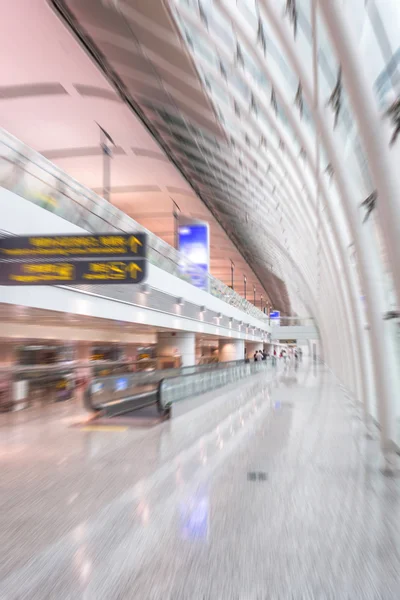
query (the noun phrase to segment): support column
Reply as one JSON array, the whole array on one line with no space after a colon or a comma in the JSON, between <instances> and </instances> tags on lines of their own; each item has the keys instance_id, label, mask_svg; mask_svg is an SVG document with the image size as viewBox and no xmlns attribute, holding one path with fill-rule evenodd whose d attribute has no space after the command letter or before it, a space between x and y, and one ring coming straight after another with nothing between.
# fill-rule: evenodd
<instances>
[{"instance_id":1,"label":"support column","mask_svg":"<svg viewBox=\"0 0 400 600\"><path fill-rule=\"evenodd\" d=\"M5 371L0 374L0 408L3 410L9 410L12 406L13 398L12 376L11 371ZM3 368L11 369L16 362L16 352L17 344L14 342L10 342L5 340L0 342L0 366Z\"/></svg>"},{"instance_id":2,"label":"support column","mask_svg":"<svg viewBox=\"0 0 400 600\"><path fill-rule=\"evenodd\" d=\"M243 360L245 355L244 352L245 344L244 340L238 339L234 340L220 339L219 342L219 362L226 362L238 360Z\"/></svg>"},{"instance_id":3,"label":"support column","mask_svg":"<svg viewBox=\"0 0 400 600\"><path fill-rule=\"evenodd\" d=\"M358 41L354 36L346 18L348 14L336 0L322 0L319 5L324 18L326 27L329 34L340 65L342 69L344 83L358 126L359 135L366 153L369 168L378 193L378 199L376 205L376 210L385 241L385 245L388 255L398 303L400 299L400 245L399 241L400 231L400 220L398 204L398 192L400 181L396 156L390 149L390 141L392 132L388 122L383 120L379 110L372 86L362 66L363 60L358 48Z\"/></svg>"},{"instance_id":4,"label":"support column","mask_svg":"<svg viewBox=\"0 0 400 600\"><path fill-rule=\"evenodd\" d=\"M11 367L16 361L16 352L17 344L14 342L4 341L0 341L0 363L1 367Z\"/></svg>"},{"instance_id":5,"label":"support column","mask_svg":"<svg viewBox=\"0 0 400 600\"><path fill-rule=\"evenodd\" d=\"M131 363L135 362L137 359L137 345L135 344L126 344L124 347L124 355L125 359Z\"/></svg>"},{"instance_id":6,"label":"support column","mask_svg":"<svg viewBox=\"0 0 400 600\"><path fill-rule=\"evenodd\" d=\"M162 332L157 334L157 357L164 357L168 356L181 358L181 367L192 366L196 364L195 355L196 353L195 334L191 332L183 332Z\"/></svg>"},{"instance_id":7,"label":"support column","mask_svg":"<svg viewBox=\"0 0 400 600\"><path fill-rule=\"evenodd\" d=\"M245 343L246 351L246 357L251 360L253 357L255 352L263 349L263 343L261 342L250 342L246 341Z\"/></svg>"},{"instance_id":8,"label":"support column","mask_svg":"<svg viewBox=\"0 0 400 600\"><path fill-rule=\"evenodd\" d=\"M87 341L79 341L75 349L76 360L84 364L78 368L76 372L76 376L77 382L83 383L89 379L91 375L91 370L90 361L92 353L92 343Z\"/></svg>"}]
</instances>

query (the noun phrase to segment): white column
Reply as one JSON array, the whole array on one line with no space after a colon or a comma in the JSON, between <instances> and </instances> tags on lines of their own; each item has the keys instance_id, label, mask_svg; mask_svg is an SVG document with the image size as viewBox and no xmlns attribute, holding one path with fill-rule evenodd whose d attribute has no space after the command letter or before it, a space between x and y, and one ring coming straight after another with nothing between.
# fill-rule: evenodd
<instances>
[{"instance_id":1,"label":"white column","mask_svg":"<svg viewBox=\"0 0 400 600\"><path fill-rule=\"evenodd\" d=\"M400 299L400 270L398 266L400 262L400 217L398 200L400 179L394 157L390 150L390 128L387 121L383 120L373 91L372 84L368 81L366 72L363 68L363 57L359 54L358 43L351 31L344 6L338 4L336 0L321 0L320 7L326 25L342 69L344 84L353 108L353 114L357 121L360 135L368 160L368 164L378 192L378 198L376 210L384 236L386 247L391 265L391 273L393 277L397 293L397 303Z\"/></svg>"},{"instance_id":2,"label":"white column","mask_svg":"<svg viewBox=\"0 0 400 600\"><path fill-rule=\"evenodd\" d=\"M293 114L293 106L289 105L285 100L285 95L280 89L279 82L275 80L273 73L269 70L260 50L257 50L250 36L244 30L246 26L242 18L238 23L238 33L244 41L250 54L252 54L259 65L261 70L266 74L267 79L274 82L275 91L286 115L302 146L305 150L309 159L313 156L313 152L307 138L299 125L299 118ZM303 85L303 90L306 96L310 106L313 106L312 94L307 94L308 83L307 82L307 73L302 72L301 62L298 59L292 40L293 35L289 35L291 42L288 45L287 40L283 40L283 45L288 54L289 61L294 64L294 71L300 74L299 78ZM336 239L335 243L340 242L338 247L344 267L344 273L347 280L350 276L347 266L345 250L340 234L340 229L336 232L335 213L331 214L330 199L321 181L321 187L334 231L333 232ZM259 3L265 11L269 11L268 20L275 29L278 37L285 37L283 31L281 16L278 9L275 14L272 10L272 3L268 3L262 0ZM287 139L284 131L278 127L278 122L271 124L271 126L279 131L279 136L286 142L286 151L290 153L291 140ZM346 285L351 284L349 288L351 292L350 298L353 304L360 294L354 294L353 287L355 283L351 279L346 281ZM349 355L354 361L354 372L358 367L355 357L359 355L364 357L362 350L357 352L353 350ZM227 1L224 7L219 0L218 3L229 19L230 12L227 8ZM267 105L263 105L264 113L271 122L269 107ZM336 361L337 367L343 370L343 360ZM362 401L366 398L367 394L362 393L361 397ZM328 354L328 344L325 338L326 353ZM330 254L331 252L329 244L327 244L327 249ZM357 344L360 344L359 335L356 339ZM257 90L253 88L253 93L257 96ZM357 329L361 330L357 318ZM296 161L291 160L296 169ZM340 347L339 349L339 357L342 356ZM297 173L301 181L302 179L301 174ZM329 240L325 229L324 235ZM350 365L346 369L349 374ZM325 227L323 219L321 224ZM342 284L342 279L340 276L339 280ZM336 265L334 260L331 265ZM263 101L259 99L262 106ZM353 314L358 314L355 310Z\"/></svg>"},{"instance_id":3,"label":"white column","mask_svg":"<svg viewBox=\"0 0 400 600\"><path fill-rule=\"evenodd\" d=\"M244 352L245 344L244 340L238 339L234 340L220 339L219 342L219 362L226 362L244 359Z\"/></svg>"},{"instance_id":4,"label":"white column","mask_svg":"<svg viewBox=\"0 0 400 600\"><path fill-rule=\"evenodd\" d=\"M246 357L250 359L252 359L256 351L264 349L263 348L263 343L261 342L250 342L246 341L245 343L246 351Z\"/></svg>"},{"instance_id":5,"label":"white column","mask_svg":"<svg viewBox=\"0 0 400 600\"><path fill-rule=\"evenodd\" d=\"M16 361L16 350L17 344L14 342L4 341L0 341L0 365L3 367L10 367L14 365Z\"/></svg>"},{"instance_id":6,"label":"white column","mask_svg":"<svg viewBox=\"0 0 400 600\"><path fill-rule=\"evenodd\" d=\"M368 231L368 224L362 225L358 206L354 199L357 195L353 182L341 158L341 147L327 125L326 108L321 108L313 113L317 131L320 136L330 163L334 167L335 179L342 202L342 208L354 242L360 268L361 285L366 297L368 319L371 330L371 342L372 364L376 387L382 451L385 461L385 469L388 473L393 470L393 466L397 459L393 442L396 438L396 423L394 407L394 401L399 389L396 372L395 357L392 341L382 325L382 307L387 306L382 284L382 269L378 259L378 251ZM337 3L321 0L319 5L324 13L327 27L331 34L340 58L344 40L335 37L331 29L337 25L338 9ZM312 106L312 96L307 90L307 81L302 79L303 89L310 106ZM371 133L370 124L364 123L359 134ZM292 110L288 110L287 118L296 131ZM296 63L296 59L292 45L286 44L284 48L293 50L292 63ZM380 194L379 204L389 202L385 194ZM296 71L301 74L302 69L296 64ZM352 57L347 53L344 60L348 60ZM331 18L333 13L336 13L334 23ZM345 65L341 59L342 68L345 73ZM349 73L344 81L348 85ZM282 97L280 93L279 98L282 105ZM335 222L335 213L331 222ZM282 34L282 27L277 28ZM343 31L343 22L340 29ZM371 169L374 175L371 162Z\"/></svg>"},{"instance_id":7,"label":"white column","mask_svg":"<svg viewBox=\"0 0 400 600\"><path fill-rule=\"evenodd\" d=\"M18 344L12 341L2 340L0 343L0 367L7 369L11 369L0 373L0 387L2 394L0 397L0 401L3 409L8 410L12 407L16 410L26 407L27 398L29 391L29 385L20 381L17 384L13 379L11 368L16 365L16 351Z\"/></svg>"},{"instance_id":8,"label":"white column","mask_svg":"<svg viewBox=\"0 0 400 600\"><path fill-rule=\"evenodd\" d=\"M124 347L124 351L125 359L131 363L136 361L137 359L137 344L126 344Z\"/></svg>"},{"instance_id":9,"label":"white column","mask_svg":"<svg viewBox=\"0 0 400 600\"><path fill-rule=\"evenodd\" d=\"M195 334L191 332L162 332L157 334L157 357L170 356L181 357L181 367L192 366L196 364L196 353Z\"/></svg>"},{"instance_id":10,"label":"white column","mask_svg":"<svg viewBox=\"0 0 400 600\"><path fill-rule=\"evenodd\" d=\"M79 362L84 363L84 366L79 367L76 372L77 379L79 380L83 379L86 380L90 377L91 373L90 361L92 353L92 343L85 341L81 341L76 344L75 351L76 358Z\"/></svg>"}]
</instances>

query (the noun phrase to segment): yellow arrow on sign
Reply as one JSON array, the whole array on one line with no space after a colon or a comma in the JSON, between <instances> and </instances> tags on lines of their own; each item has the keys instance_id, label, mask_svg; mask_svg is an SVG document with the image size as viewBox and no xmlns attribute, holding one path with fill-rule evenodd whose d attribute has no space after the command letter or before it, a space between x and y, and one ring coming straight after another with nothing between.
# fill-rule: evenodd
<instances>
[{"instance_id":1,"label":"yellow arrow on sign","mask_svg":"<svg viewBox=\"0 0 400 600\"><path fill-rule=\"evenodd\" d=\"M136 279L137 275L138 272L142 272L142 269L135 263L130 263L129 265L129 269L130 277L134 279Z\"/></svg>"},{"instance_id":2,"label":"yellow arrow on sign","mask_svg":"<svg viewBox=\"0 0 400 600\"><path fill-rule=\"evenodd\" d=\"M130 248L132 252L136 253L137 251L137 246L142 246L143 244L135 236L131 236L129 239Z\"/></svg>"}]
</instances>

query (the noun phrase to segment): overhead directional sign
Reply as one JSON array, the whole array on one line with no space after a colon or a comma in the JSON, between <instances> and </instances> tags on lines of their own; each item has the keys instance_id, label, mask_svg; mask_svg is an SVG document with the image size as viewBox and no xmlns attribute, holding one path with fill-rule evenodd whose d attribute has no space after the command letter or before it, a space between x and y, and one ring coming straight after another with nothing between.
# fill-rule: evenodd
<instances>
[{"instance_id":1,"label":"overhead directional sign","mask_svg":"<svg viewBox=\"0 0 400 600\"><path fill-rule=\"evenodd\" d=\"M131 259L115 260L90 260L54 261L40 262L16 261L0 262L0 285L51 285L74 284L131 284L140 283L146 278L147 262L143 257L135 260Z\"/></svg>"},{"instance_id":2,"label":"overhead directional sign","mask_svg":"<svg viewBox=\"0 0 400 600\"><path fill-rule=\"evenodd\" d=\"M270 320L270 324L275 326L279 326L280 324L280 311L271 311L269 316Z\"/></svg>"},{"instance_id":3,"label":"overhead directional sign","mask_svg":"<svg viewBox=\"0 0 400 600\"><path fill-rule=\"evenodd\" d=\"M90 258L97 257L102 258L131 257L140 258L146 256L146 233L135 233L133 234L112 234L90 235L68 235L8 237L0 238L0 259L17 259L22 260L32 258L42 259L46 260L50 258Z\"/></svg>"}]
</instances>

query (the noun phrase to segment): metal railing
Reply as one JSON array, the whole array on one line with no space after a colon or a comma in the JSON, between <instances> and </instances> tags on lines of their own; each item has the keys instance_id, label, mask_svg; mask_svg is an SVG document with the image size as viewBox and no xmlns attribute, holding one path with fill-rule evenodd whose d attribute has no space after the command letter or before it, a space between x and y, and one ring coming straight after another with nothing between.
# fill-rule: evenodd
<instances>
[{"instance_id":1,"label":"metal railing","mask_svg":"<svg viewBox=\"0 0 400 600\"><path fill-rule=\"evenodd\" d=\"M284 327L303 326L314 326L316 321L311 317L304 317L297 316L293 317L280 317L279 320L269 319L269 323L271 327L281 327L286 326Z\"/></svg>"},{"instance_id":2,"label":"metal railing","mask_svg":"<svg viewBox=\"0 0 400 600\"><path fill-rule=\"evenodd\" d=\"M109 408L120 413L132 410L137 407L137 398L142 406L143 397L154 403L158 396L160 382L170 378L185 377L195 375L202 377L205 373L232 369L244 364L244 360L227 362L160 370L149 372L128 373L94 378L89 384L85 392L85 407L91 412L105 411ZM122 404L117 409L116 404Z\"/></svg>"},{"instance_id":3,"label":"metal railing","mask_svg":"<svg viewBox=\"0 0 400 600\"><path fill-rule=\"evenodd\" d=\"M110 232L114 231L125 232L140 231L148 234L148 258L150 263L190 283L191 279L186 273L196 273L196 267L187 260L174 248L147 230L127 215L93 192L76 181L41 155L25 145L3 129L0 129L0 186L13 192L89 232ZM226 285L212 276L208 274L208 289L209 293L249 315L264 322L268 319L265 314ZM103 286L104 296L108 297L107 286ZM129 291L125 290L125 295L129 299ZM200 277L204 278L204 272L199 272Z\"/></svg>"},{"instance_id":4,"label":"metal railing","mask_svg":"<svg viewBox=\"0 0 400 600\"><path fill-rule=\"evenodd\" d=\"M159 385L158 392L158 400L160 412L164 413L168 411L174 403L208 392L265 370L267 367L267 361L247 362L242 362L230 368L218 370L208 370L203 373L176 377L162 380Z\"/></svg>"}]
</instances>

